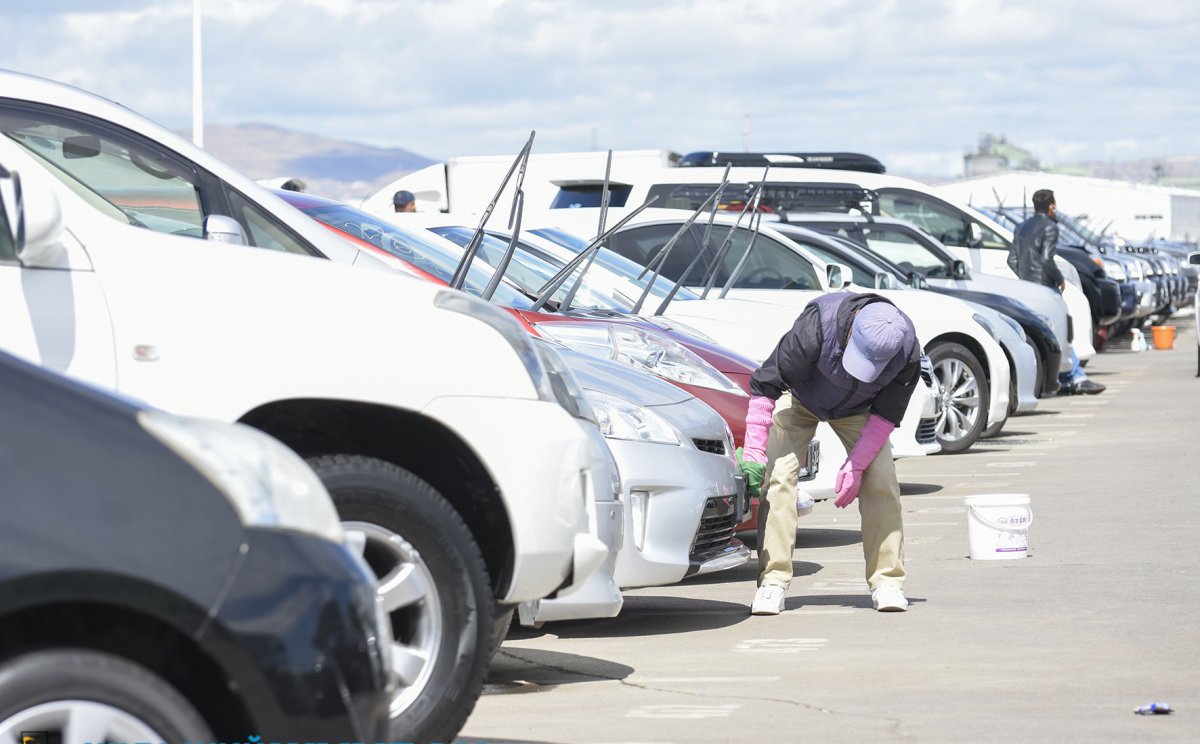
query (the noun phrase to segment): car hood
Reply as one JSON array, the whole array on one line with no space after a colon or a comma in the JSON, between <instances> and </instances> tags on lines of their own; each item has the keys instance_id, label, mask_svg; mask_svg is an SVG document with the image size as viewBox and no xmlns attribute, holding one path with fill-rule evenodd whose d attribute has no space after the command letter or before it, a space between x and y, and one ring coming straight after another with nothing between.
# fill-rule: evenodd
<instances>
[{"instance_id":1,"label":"car hood","mask_svg":"<svg viewBox=\"0 0 1200 744\"><path fill-rule=\"evenodd\" d=\"M691 394L647 372L643 372L622 363L590 356L561 346L555 346L582 387L615 395L637 404L649 407L678 404L695 398Z\"/></svg>"}]
</instances>

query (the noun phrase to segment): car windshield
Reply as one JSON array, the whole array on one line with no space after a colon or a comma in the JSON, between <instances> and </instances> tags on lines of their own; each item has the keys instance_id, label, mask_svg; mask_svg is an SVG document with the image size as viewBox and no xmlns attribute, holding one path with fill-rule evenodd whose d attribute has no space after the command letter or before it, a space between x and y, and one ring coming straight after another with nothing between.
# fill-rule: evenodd
<instances>
[{"instance_id":1,"label":"car windshield","mask_svg":"<svg viewBox=\"0 0 1200 744\"><path fill-rule=\"evenodd\" d=\"M533 255L519 245L505 273L505 277L527 294L536 297L549 280L554 277L562 265L556 265ZM585 284L576 294L572 301L572 307L610 310L626 313L630 308L592 291ZM508 240L486 233L482 238L477 257L493 268L497 267L508 247ZM469 244L476 230L463 226L430 227L430 230L456 244L464 247ZM570 283L564 283L550 299L555 303L562 302L570 288Z\"/></svg>"},{"instance_id":2,"label":"car windshield","mask_svg":"<svg viewBox=\"0 0 1200 744\"><path fill-rule=\"evenodd\" d=\"M456 253L448 246L426 237L418 231L405 230L347 205L334 204L300 208L305 214L345 234L362 240L445 282L451 282L462 252ZM529 309L532 305L531 300L511 285L501 282L492 298L499 304L520 309ZM473 264L462 289L473 295L480 296L489 282L492 272L477 264Z\"/></svg>"},{"instance_id":3,"label":"car windshield","mask_svg":"<svg viewBox=\"0 0 1200 744\"><path fill-rule=\"evenodd\" d=\"M597 254L594 263L604 269L644 289L649 275L641 276L645 271L644 267L607 248L602 248ZM590 242L558 228L538 228L530 231L533 234L551 241L577 254L582 252ZM651 298L665 299L674 286L672 282L660 276L656 278L650 293ZM690 290L681 287L674 299L680 301L699 299L699 296Z\"/></svg>"},{"instance_id":4,"label":"car windshield","mask_svg":"<svg viewBox=\"0 0 1200 744\"><path fill-rule=\"evenodd\" d=\"M882 214L904 220L915 225L947 246L969 247L968 224L976 221L959 209L943 201L922 193L905 189L886 188L878 190L879 209ZM989 228L978 223L982 233L982 246L986 248L1008 249L1008 242Z\"/></svg>"}]
</instances>

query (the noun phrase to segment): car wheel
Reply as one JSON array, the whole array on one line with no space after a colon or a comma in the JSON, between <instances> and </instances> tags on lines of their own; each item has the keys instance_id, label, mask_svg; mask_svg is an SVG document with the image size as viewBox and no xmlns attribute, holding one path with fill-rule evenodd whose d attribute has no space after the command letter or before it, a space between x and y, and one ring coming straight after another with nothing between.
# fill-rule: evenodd
<instances>
[{"instance_id":1,"label":"car wheel","mask_svg":"<svg viewBox=\"0 0 1200 744\"><path fill-rule=\"evenodd\" d=\"M391 704L389 730L392 741L453 741L477 701L491 659L494 603L486 566L474 538L454 508L431 485L392 463L361 456L334 455L311 458L309 464L328 488L347 532L362 534L363 556L379 578L379 593L391 618L394 641L390 658L400 683Z\"/></svg>"},{"instance_id":2,"label":"car wheel","mask_svg":"<svg viewBox=\"0 0 1200 744\"><path fill-rule=\"evenodd\" d=\"M514 605L506 608L497 608L497 613L493 622L492 643L492 656L494 657L503 642L507 637L511 628L516 608Z\"/></svg>"},{"instance_id":3,"label":"car wheel","mask_svg":"<svg viewBox=\"0 0 1200 744\"><path fill-rule=\"evenodd\" d=\"M23 731L47 732L49 739L65 742L213 742L209 727L193 706L164 679L145 668L114 655L81 649L41 650L14 658L0 667L0 741L19 742Z\"/></svg>"},{"instance_id":4,"label":"car wheel","mask_svg":"<svg viewBox=\"0 0 1200 744\"><path fill-rule=\"evenodd\" d=\"M955 453L965 451L979 438L986 425L988 405L988 393L987 382L982 366L973 353L960 344L949 342L935 345L928 352L938 382L943 404L936 425L936 436L944 453Z\"/></svg>"}]
</instances>

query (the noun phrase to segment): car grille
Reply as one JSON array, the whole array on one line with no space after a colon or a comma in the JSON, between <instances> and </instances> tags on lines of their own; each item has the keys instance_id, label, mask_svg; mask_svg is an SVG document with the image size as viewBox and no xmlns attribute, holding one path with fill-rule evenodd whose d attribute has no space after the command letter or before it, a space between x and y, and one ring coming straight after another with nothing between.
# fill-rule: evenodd
<instances>
[{"instance_id":1,"label":"car grille","mask_svg":"<svg viewBox=\"0 0 1200 744\"><path fill-rule=\"evenodd\" d=\"M703 452L720 455L726 455L726 448L723 440L715 439L704 439L694 438L692 441L697 449Z\"/></svg>"},{"instance_id":2,"label":"car grille","mask_svg":"<svg viewBox=\"0 0 1200 744\"><path fill-rule=\"evenodd\" d=\"M702 517L689 557L691 564L695 566L721 554L728 548L733 538L736 525L736 515L733 501L734 497L708 498Z\"/></svg>"},{"instance_id":3,"label":"car grille","mask_svg":"<svg viewBox=\"0 0 1200 744\"><path fill-rule=\"evenodd\" d=\"M917 427L916 436L917 442L921 444L933 444L936 440L936 430L937 418L922 419Z\"/></svg>"}]
</instances>

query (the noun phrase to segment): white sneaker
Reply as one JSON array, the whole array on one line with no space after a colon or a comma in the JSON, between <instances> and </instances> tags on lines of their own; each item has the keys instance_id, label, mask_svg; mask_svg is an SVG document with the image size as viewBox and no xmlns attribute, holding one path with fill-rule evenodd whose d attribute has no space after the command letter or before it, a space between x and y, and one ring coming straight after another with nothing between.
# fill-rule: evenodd
<instances>
[{"instance_id":1,"label":"white sneaker","mask_svg":"<svg viewBox=\"0 0 1200 744\"><path fill-rule=\"evenodd\" d=\"M777 615L784 609L785 591L783 587L772 585L762 585L757 591L751 609L751 615Z\"/></svg>"},{"instance_id":2,"label":"white sneaker","mask_svg":"<svg viewBox=\"0 0 1200 744\"><path fill-rule=\"evenodd\" d=\"M884 584L877 587L872 593L872 599L875 610L882 612L902 612L907 610L908 602L900 586L893 584Z\"/></svg>"}]
</instances>

